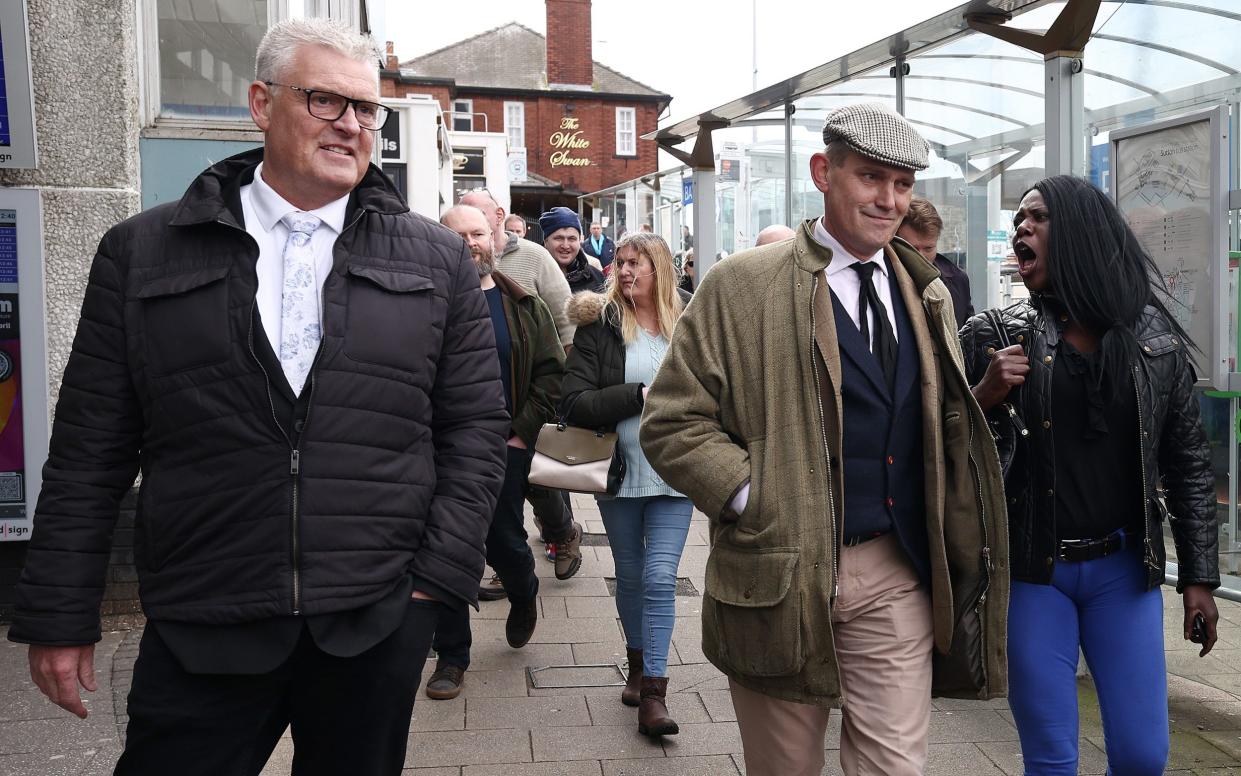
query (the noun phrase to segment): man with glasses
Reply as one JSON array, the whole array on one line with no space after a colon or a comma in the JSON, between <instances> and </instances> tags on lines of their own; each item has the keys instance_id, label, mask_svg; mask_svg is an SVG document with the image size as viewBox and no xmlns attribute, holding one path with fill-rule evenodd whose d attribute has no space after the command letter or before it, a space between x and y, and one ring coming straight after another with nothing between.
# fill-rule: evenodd
<instances>
[{"instance_id":1,"label":"man with glasses","mask_svg":"<svg viewBox=\"0 0 1241 776\"><path fill-rule=\"evenodd\" d=\"M79 685L94 691L93 646L100 638L99 608L119 500L142 471L134 554L147 624L134 670L120 774L258 774L286 728L293 728L293 775L402 773L413 702L441 604L474 604L484 563L483 542L503 477L508 424L490 317L470 255L460 237L410 211L369 159L388 111L379 102L374 42L328 19L297 19L273 25L260 44L248 102L265 147L221 161L194 180L181 200L149 210L107 232L95 258L57 409L50 450L10 638L28 644L32 678L53 703L85 718Z\"/></svg>"}]
</instances>

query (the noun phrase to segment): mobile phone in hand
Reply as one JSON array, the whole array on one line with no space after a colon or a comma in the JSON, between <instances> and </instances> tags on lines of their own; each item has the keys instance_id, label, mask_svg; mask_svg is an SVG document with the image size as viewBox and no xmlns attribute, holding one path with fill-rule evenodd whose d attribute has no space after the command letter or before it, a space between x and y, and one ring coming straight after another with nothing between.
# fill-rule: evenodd
<instances>
[{"instance_id":1,"label":"mobile phone in hand","mask_svg":"<svg viewBox=\"0 0 1241 776\"><path fill-rule=\"evenodd\" d=\"M1205 644L1207 639L1207 629L1204 615L1200 613L1195 615L1191 628L1190 641L1196 643Z\"/></svg>"}]
</instances>

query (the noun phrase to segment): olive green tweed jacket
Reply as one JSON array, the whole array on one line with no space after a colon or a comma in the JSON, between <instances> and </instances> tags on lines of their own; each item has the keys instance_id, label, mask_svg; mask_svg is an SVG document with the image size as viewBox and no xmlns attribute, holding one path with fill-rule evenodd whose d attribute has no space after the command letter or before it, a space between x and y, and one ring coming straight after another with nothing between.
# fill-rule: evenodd
<instances>
[{"instance_id":1,"label":"olive green tweed jacket","mask_svg":"<svg viewBox=\"0 0 1241 776\"><path fill-rule=\"evenodd\" d=\"M813 221L805 222L793 240L739 253L716 265L705 278L679 322L666 357L647 398L641 428L641 443L651 464L665 481L688 496L711 520L712 547L707 566L703 613L703 648L710 661L745 687L782 699L833 707L844 702L830 624L845 484L841 466L841 369L830 293L824 275L832 254L812 239ZM905 242L896 238L887 251L913 324L921 367L925 479L934 633L934 692L939 695L985 699L1005 694L1008 588L1008 543L1000 467L985 418L971 395L963 369L951 299L936 270ZM726 507L745 482L751 483L748 502L739 516Z\"/></svg>"}]
</instances>

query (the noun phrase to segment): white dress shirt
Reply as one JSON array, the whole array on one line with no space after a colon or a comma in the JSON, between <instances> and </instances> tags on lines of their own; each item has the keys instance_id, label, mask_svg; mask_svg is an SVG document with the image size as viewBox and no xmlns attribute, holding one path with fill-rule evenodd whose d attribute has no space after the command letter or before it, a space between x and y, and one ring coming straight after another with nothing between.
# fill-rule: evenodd
<instances>
[{"instance_id":1,"label":"white dress shirt","mask_svg":"<svg viewBox=\"0 0 1241 776\"><path fill-rule=\"evenodd\" d=\"M850 267L862 260L851 254L828 232L821 218L816 221L813 236L818 243L832 252L832 258L826 270L827 283L860 332L859 303L861 291L861 276ZM898 337L892 302L888 275L890 271L883 248L866 260L876 263L876 271L872 273L871 279L886 310L894 338ZM750 487L748 480L737 492L728 505L735 514L740 515L747 505ZM874 332L874 312L868 306L868 330Z\"/></svg>"},{"instance_id":2,"label":"white dress shirt","mask_svg":"<svg viewBox=\"0 0 1241 776\"><path fill-rule=\"evenodd\" d=\"M256 301L264 331L273 348L278 352L281 339L283 272L283 253L290 229L280 220L291 212L299 210L271 188L262 178L263 163L255 171L253 182L241 187L240 194L245 230L257 241L259 252L256 268L258 283ZM322 325L322 290L333 263L332 249L337 238L343 229L348 199L346 195L322 207L308 212L320 218L322 223L312 236L319 304L319 318Z\"/></svg>"},{"instance_id":3,"label":"white dress shirt","mask_svg":"<svg viewBox=\"0 0 1241 776\"><path fill-rule=\"evenodd\" d=\"M816 221L813 236L819 244L831 250L832 258L826 270L827 282L860 332L859 306L861 291L861 276L851 267L863 260L852 255L828 232L821 218ZM876 271L872 273L871 280L886 310L894 339L899 340L892 302L889 275L890 271L883 248L865 260L876 264ZM867 308L868 331L875 332L873 310Z\"/></svg>"}]
</instances>

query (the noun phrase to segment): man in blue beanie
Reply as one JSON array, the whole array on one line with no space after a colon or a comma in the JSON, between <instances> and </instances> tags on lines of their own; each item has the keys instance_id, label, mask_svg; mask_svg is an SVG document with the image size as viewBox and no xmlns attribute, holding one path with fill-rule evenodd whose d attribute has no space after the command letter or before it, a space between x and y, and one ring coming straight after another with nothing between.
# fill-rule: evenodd
<instances>
[{"instance_id":1,"label":"man in blue beanie","mask_svg":"<svg viewBox=\"0 0 1241 776\"><path fill-rule=\"evenodd\" d=\"M566 207L554 207L540 216L539 223L544 235L544 245L563 271L573 294L584 290L602 292L604 287L603 273L590 263L582 247L581 223L578 214Z\"/></svg>"}]
</instances>

